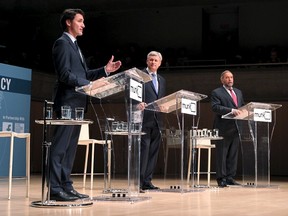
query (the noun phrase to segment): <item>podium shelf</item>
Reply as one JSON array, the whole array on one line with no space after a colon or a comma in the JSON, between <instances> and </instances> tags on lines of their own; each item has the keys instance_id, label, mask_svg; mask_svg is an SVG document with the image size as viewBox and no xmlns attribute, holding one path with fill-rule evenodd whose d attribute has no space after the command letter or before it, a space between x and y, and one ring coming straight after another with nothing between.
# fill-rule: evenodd
<instances>
[{"instance_id":1,"label":"podium shelf","mask_svg":"<svg viewBox=\"0 0 288 216\"><path fill-rule=\"evenodd\" d=\"M38 119L40 120L35 120L35 123L40 124L44 124L45 120L47 125L78 125L87 124L91 124L94 122L90 120L82 120L66 119L49 119L43 120L45 119Z\"/></svg>"}]
</instances>

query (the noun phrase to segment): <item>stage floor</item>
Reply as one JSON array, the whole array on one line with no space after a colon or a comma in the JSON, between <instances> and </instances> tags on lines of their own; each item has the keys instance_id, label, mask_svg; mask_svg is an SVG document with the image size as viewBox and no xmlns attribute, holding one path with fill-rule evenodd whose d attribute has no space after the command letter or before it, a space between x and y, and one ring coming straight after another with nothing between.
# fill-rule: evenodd
<instances>
[{"instance_id":1,"label":"stage floor","mask_svg":"<svg viewBox=\"0 0 288 216\"><path fill-rule=\"evenodd\" d=\"M287 203L288 197L288 182L287 178L271 178L271 184L276 187L264 188L236 187L220 188L216 187L216 183L213 179L210 188L204 188L200 190L186 193L158 192L148 192L139 194L139 197L149 197L149 199L137 202L109 201L93 201L93 205L85 207L31 207L31 202L41 200L41 176L31 175L30 198L25 198L25 180L21 179L13 179L12 194L11 200L8 200L8 179L0 178L0 215L11 216L19 215L24 216L41 216L57 216L73 215L90 216L94 215L103 216L146 216L150 215L165 216L186 216L191 215L195 216L230 215L237 216L258 215L265 216L267 215L288 216L288 207ZM94 186L93 190L88 189L89 185L89 177L87 180L86 189L82 188L82 177L75 177L74 184L75 189L82 193L88 194L92 197L98 197L103 195L103 178L99 177L95 177ZM161 188L163 185L163 179L156 179L152 182ZM123 179L118 182L123 184ZM169 180L173 186L173 180Z\"/></svg>"}]
</instances>

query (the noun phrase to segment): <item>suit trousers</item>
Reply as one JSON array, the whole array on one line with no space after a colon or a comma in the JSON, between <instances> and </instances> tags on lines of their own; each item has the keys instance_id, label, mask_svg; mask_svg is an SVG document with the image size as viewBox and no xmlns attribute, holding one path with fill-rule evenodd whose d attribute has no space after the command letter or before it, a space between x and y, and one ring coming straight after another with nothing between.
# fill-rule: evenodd
<instances>
[{"instance_id":1,"label":"suit trousers","mask_svg":"<svg viewBox=\"0 0 288 216\"><path fill-rule=\"evenodd\" d=\"M156 127L147 128L143 128L142 131L147 134L141 136L141 140L140 161L140 183L141 187L143 185L151 182L154 171L157 163L158 155L160 147L161 139L161 134L158 126L154 126Z\"/></svg>"},{"instance_id":2,"label":"suit trousers","mask_svg":"<svg viewBox=\"0 0 288 216\"><path fill-rule=\"evenodd\" d=\"M237 168L238 156L239 142L239 137L237 132L235 130L235 133L231 134L228 136L224 136L224 139L220 141L217 141L216 146L216 177L217 179L224 178L233 178L236 176Z\"/></svg>"},{"instance_id":3,"label":"suit trousers","mask_svg":"<svg viewBox=\"0 0 288 216\"><path fill-rule=\"evenodd\" d=\"M73 190L73 185L72 187L73 182L70 177L72 170L77 149L78 141L80 133L81 126L77 125L73 125L65 126L61 125L55 127L54 134L52 141L50 156L50 194L54 194L64 190Z\"/></svg>"}]
</instances>

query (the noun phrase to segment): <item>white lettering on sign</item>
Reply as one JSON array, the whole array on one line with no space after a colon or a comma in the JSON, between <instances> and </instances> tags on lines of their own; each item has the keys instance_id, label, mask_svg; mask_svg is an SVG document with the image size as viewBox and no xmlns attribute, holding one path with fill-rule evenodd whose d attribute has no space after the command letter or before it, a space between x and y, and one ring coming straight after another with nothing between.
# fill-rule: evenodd
<instances>
[{"instance_id":1,"label":"white lettering on sign","mask_svg":"<svg viewBox=\"0 0 288 216\"><path fill-rule=\"evenodd\" d=\"M254 111L254 121L265 122L272 122L272 111L270 110L263 109L259 109L255 108Z\"/></svg>"},{"instance_id":2,"label":"white lettering on sign","mask_svg":"<svg viewBox=\"0 0 288 216\"><path fill-rule=\"evenodd\" d=\"M130 98L136 100L140 102L142 102L142 84L132 79L130 79Z\"/></svg>"},{"instance_id":3,"label":"white lettering on sign","mask_svg":"<svg viewBox=\"0 0 288 216\"><path fill-rule=\"evenodd\" d=\"M1 90L4 90L9 91L10 89L11 79L6 78L2 77L1 79L0 86Z\"/></svg>"},{"instance_id":4,"label":"white lettering on sign","mask_svg":"<svg viewBox=\"0 0 288 216\"><path fill-rule=\"evenodd\" d=\"M193 115L197 115L197 102L193 100L182 98L182 101L181 112L186 114Z\"/></svg>"}]
</instances>

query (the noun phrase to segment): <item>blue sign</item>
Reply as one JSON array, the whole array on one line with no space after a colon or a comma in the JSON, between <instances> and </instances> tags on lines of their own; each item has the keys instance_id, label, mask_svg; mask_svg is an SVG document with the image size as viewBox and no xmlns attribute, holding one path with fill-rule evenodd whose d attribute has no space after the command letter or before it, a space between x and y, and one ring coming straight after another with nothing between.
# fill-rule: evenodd
<instances>
[{"instance_id":1,"label":"blue sign","mask_svg":"<svg viewBox=\"0 0 288 216\"><path fill-rule=\"evenodd\" d=\"M29 133L30 125L30 113L31 91L31 77L32 73L31 69L23 68L4 64L0 64L0 131L13 131L19 133ZM13 171L13 176L26 176L26 139L14 138ZM8 176L9 166L10 138L0 138L0 176Z\"/></svg>"}]
</instances>

